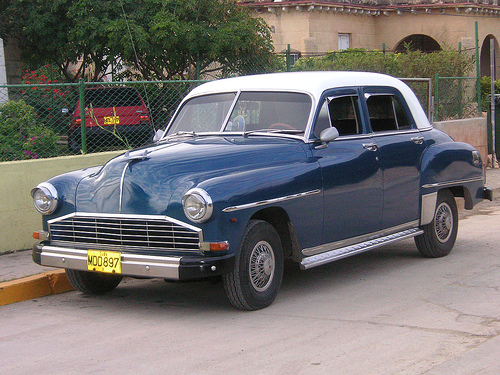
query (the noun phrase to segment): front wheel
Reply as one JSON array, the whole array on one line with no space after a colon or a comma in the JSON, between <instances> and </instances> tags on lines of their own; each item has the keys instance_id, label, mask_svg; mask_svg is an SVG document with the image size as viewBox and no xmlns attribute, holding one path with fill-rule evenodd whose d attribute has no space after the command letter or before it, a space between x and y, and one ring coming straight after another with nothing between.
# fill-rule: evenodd
<instances>
[{"instance_id":1,"label":"front wheel","mask_svg":"<svg viewBox=\"0 0 500 375\"><path fill-rule=\"evenodd\" d=\"M67 269L65 270L69 283L77 290L86 294L94 294L98 295L107 293L115 289L122 280L122 275L108 274L99 273Z\"/></svg>"},{"instance_id":2,"label":"front wheel","mask_svg":"<svg viewBox=\"0 0 500 375\"><path fill-rule=\"evenodd\" d=\"M434 215L432 222L422 227L424 234L415 237L415 242L418 249L421 254L426 257L442 257L448 255L451 251L455 242L458 230L458 211L454 197L450 191L445 190L439 192Z\"/></svg>"},{"instance_id":3,"label":"front wheel","mask_svg":"<svg viewBox=\"0 0 500 375\"><path fill-rule=\"evenodd\" d=\"M264 308L272 304L276 297L281 284L283 273L283 253L280 238L273 226L264 221L252 220L246 228L240 248L236 257L235 267L230 273L223 275L223 285L230 302L236 307L245 310L256 310Z\"/></svg>"}]
</instances>

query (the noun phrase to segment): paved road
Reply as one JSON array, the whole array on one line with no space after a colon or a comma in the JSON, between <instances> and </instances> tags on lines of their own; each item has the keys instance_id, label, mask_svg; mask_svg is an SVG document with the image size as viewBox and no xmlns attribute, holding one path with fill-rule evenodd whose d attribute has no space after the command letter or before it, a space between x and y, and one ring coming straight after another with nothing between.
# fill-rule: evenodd
<instances>
[{"instance_id":1,"label":"paved road","mask_svg":"<svg viewBox=\"0 0 500 375\"><path fill-rule=\"evenodd\" d=\"M497 203L482 202L472 215L462 217L457 245L449 257L438 259L422 259L411 240L307 271L300 271L293 265L287 265L283 287L275 303L269 308L255 312L243 312L233 309L226 300L221 285L213 285L209 282L180 284L153 280L127 280L112 294L101 297L89 297L73 292L0 307L0 374L79 374L83 373L166 374L454 374L500 374L500 255L500 208Z\"/></svg>"}]
</instances>

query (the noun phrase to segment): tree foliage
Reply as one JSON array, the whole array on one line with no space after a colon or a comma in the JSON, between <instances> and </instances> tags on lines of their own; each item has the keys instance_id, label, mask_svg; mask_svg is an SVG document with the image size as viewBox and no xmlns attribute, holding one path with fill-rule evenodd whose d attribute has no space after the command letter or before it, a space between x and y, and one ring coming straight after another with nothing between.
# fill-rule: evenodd
<instances>
[{"instance_id":1,"label":"tree foliage","mask_svg":"<svg viewBox=\"0 0 500 375\"><path fill-rule=\"evenodd\" d=\"M21 49L23 60L35 68L46 64L55 64L69 82L73 82L86 75L89 80L101 80L116 55L109 47L107 32L104 26L120 14L115 9L114 2L108 1L84 0L8 0L1 11L0 19L2 24L1 37L8 40L15 37Z\"/></svg>"},{"instance_id":2,"label":"tree foliage","mask_svg":"<svg viewBox=\"0 0 500 375\"><path fill-rule=\"evenodd\" d=\"M220 75L232 73L246 73L249 69L249 61L253 62L252 71L265 72L274 62L272 42L269 28L262 19L251 17L249 11L234 0L91 0L4 0L0 6L0 36L4 39L16 38L21 48L23 59L36 67L49 63L57 65L68 81L72 82L86 75L88 80L100 81L112 69L120 69L124 64L133 67L132 71L143 79L195 78L197 74L216 72Z\"/></svg>"},{"instance_id":3,"label":"tree foliage","mask_svg":"<svg viewBox=\"0 0 500 375\"><path fill-rule=\"evenodd\" d=\"M133 0L123 5L127 18L117 19L109 27L112 46L118 50L125 62L131 65L146 79L171 79L175 78L192 79L196 78L196 68L200 74L215 73L222 75L229 73L245 73L250 69L263 72L271 66L274 58L271 34L269 28L262 19L252 17L247 9L237 4L235 0L144 0L139 8Z\"/></svg>"}]
</instances>

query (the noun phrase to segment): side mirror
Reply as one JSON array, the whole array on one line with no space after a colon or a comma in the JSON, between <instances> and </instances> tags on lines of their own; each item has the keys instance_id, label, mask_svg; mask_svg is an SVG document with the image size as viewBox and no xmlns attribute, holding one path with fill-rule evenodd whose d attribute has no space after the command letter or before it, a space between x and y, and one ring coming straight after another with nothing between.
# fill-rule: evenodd
<instances>
[{"instance_id":1,"label":"side mirror","mask_svg":"<svg viewBox=\"0 0 500 375\"><path fill-rule=\"evenodd\" d=\"M70 115L69 114L69 109L67 108L62 108L61 111L62 114L66 116Z\"/></svg>"},{"instance_id":2,"label":"side mirror","mask_svg":"<svg viewBox=\"0 0 500 375\"><path fill-rule=\"evenodd\" d=\"M158 129L155 133L155 134L153 138L153 142L157 142L162 138L165 133L165 131L161 129Z\"/></svg>"},{"instance_id":3,"label":"side mirror","mask_svg":"<svg viewBox=\"0 0 500 375\"><path fill-rule=\"evenodd\" d=\"M329 143L335 140L339 135L339 134L338 130L334 127L329 127L321 132L320 137L321 144L316 146L315 145L315 149L323 149L327 147Z\"/></svg>"},{"instance_id":4,"label":"side mirror","mask_svg":"<svg viewBox=\"0 0 500 375\"><path fill-rule=\"evenodd\" d=\"M326 143L332 142L333 141L337 138L339 137L339 133L337 129L335 127L331 127L326 129L321 132L320 137L321 142Z\"/></svg>"}]
</instances>

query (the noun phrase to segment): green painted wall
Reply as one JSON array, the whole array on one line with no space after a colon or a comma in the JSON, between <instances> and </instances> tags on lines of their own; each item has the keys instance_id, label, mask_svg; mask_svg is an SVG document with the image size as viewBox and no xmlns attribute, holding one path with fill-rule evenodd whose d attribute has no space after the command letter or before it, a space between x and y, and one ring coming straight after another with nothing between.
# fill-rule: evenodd
<instances>
[{"instance_id":1,"label":"green painted wall","mask_svg":"<svg viewBox=\"0 0 500 375\"><path fill-rule=\"evenodd\" d=\"M33 231L41 229L41 215L34 209L30 192L37 184L59 174L70 171L103 164L107 161L122 152L108 152L104 153L86 155L62 157L56 158L24 161L4 162L0 163L0 253L26 249L30 249L36 241L32 237Z\"/></svg>"}]
</instances>

